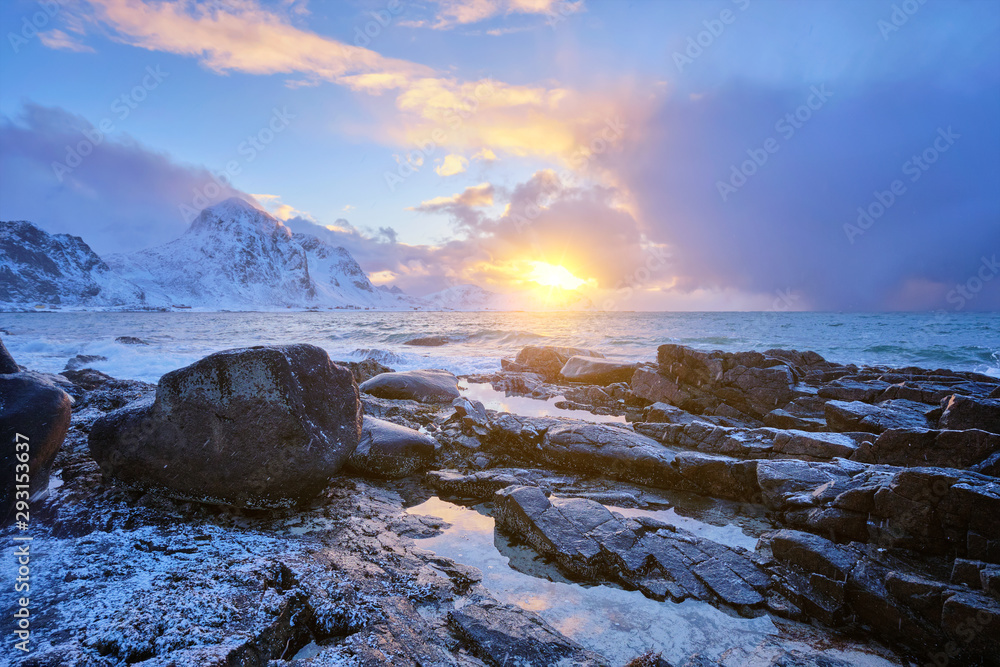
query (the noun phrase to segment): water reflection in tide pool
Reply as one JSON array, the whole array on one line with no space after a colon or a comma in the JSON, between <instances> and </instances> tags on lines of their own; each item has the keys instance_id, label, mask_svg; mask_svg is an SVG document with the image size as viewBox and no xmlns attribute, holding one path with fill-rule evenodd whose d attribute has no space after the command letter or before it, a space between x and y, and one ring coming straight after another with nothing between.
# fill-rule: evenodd
<instances>
[{"instance_id":1,"label":"water reflection in tide pool","mask_svg":"<svg viewBox=\"0 0 1000 667\"><path fill-rule=\"evenodd\" d=\"M408 509L409 514L437 516L452 524L439 535L418 540L420 546L445 557L482 570L484 584L497 599L536 612L559 631L588 648L604 655L615 665L622 665L652 648L670 662L682 662L695 653L727 665L768 664L778 645L804 650L821 644L827 656L854 664L881 667L900 663L869 653L864 647L824 641L821 633L802 626L794 639L783 632L766 616L753 619L730 616L708 604L689 600L681 603L655 602L636 592L608 586L585 586L569 582L529 548L514 545L496 530L488 505L476 506L480 511L433 498Z\"/></svg>"},{"instance_id":2,"label":"water reflection in tide pool","mask_svg":"<svg viewBox=\"0 0 1000 667\"><path fill-rule=\"evenodd\" d=\"M498 599L538 613L552 626L581 644L606 656L616 664L623 664L651 648L663 652L663 657L674 661L701 650L714 659L726 647L734 644L753 645L777 630L768 618L747 619L731 617L707 604L689 601L678 604L655 602L637 593L607 586L584 586L567 582L526 549L511 546L504 536L495 533L493 518L475 510L443 501L435 497L409 509L409 513L436 516L449 522L452 526L437 536L420 540L420 546L459 562L479 568L483 573L483 583ZM511 568L511 555L517 567L534 570L530 575ZM539 577L550 574L557 580L552 581Z\"/></svg>"},{"instance_id":3,"label":"water reflection in tide pool","mask_svg":"<svg viewBox=\"0 0 1000 667\"><path fill-rule=\"evenodd\" d=\"M550 416L584 420L592 422L610 422L625 423L625 416L598 415L584 410L569 410L556 407L555 403L566 399L562 395L547 399L534 398L523 396L506 396L504 392L496 390L489 383L472 383L463 381L461 389L464 396L471 399L481 401L487 409L530 417Z\"/></svg>"},{"instance_id":4,"label":"water reflection in tide pool","mask_svg":"<svg viewBox=\"0 0 1000 667\"><path fill-rule=\"evenodd\" d=\"M688 531L702 538L733 547L741 547L750 551L755 551L759 535L747 534L742 526L735 524L715 525L701 520L680 514L673 508L657 510L648 510L607 505L608 509L627 517L635 517L644 516L656 519Z\"/></svg>"}]
</instances>

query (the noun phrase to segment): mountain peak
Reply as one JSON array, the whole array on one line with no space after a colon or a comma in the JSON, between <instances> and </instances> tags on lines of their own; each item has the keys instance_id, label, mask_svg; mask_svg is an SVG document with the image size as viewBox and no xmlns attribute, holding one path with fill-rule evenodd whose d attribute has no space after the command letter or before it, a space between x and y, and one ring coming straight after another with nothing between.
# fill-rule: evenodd
<instances>
[{"instance_id":1,"label":"mountain peak","mask_svg":"<svg viewBox=\"0 0 1000 667\"><path fill-rule=\"evenodd\" d=\"M231 197L221 202L205 208L192 223L188 231L198 233L218 230L232 232L252 230L268 235L278 232L285 236L291 237L291 232L278 220L265 211L255 206L251 203L239 197Z\"/></svg>"}]
</instances>

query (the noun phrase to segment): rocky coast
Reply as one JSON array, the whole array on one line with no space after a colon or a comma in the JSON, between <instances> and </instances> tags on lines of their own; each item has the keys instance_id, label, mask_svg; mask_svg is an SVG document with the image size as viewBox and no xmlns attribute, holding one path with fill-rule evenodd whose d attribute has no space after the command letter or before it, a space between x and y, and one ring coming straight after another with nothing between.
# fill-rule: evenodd
<instances>
[{"instance_id":1,"label":"rocky coast","mask_svg":"<svg viewBox=\"0 0 1000 667\"><path fill-rule=\"evenodd\" d=\"M655 360L607 360L599 350L531 346L490 374L460 377L438 370L397 372L376 362L334 362L320 347L293 344L225 351L164 375L156 385L110 377L76 360L59 376L22 368L0 347L0 420L6 478L14 478L17 432L31 439L31 652L6 650L13 664L36 667L83 665L323 667L329 665L849 665L863 655L877 665L1000 665L1000 379L970 372L846 365L793 349L731 353L662 345ZM499 544L512 544L548 578L586 587L610 587L659 606L702 605L734 619L762 619L778 631L749 646L721 633L688 655L665 655L653 645L623 655L545 619L545 610L513 603L476 567L422 546L452 528L444 518L412 510L435 497L491 517ZM543 409L529 415L494 409L469 396L469 387L487 387L498 396L531 399ZM686 515L695 504L713 516L713 526L734 528L740 539L728 539L652 509ZM3 497L3 562L13 562L16 501L7 484ZM6 642L17 600L2 598Z\"/></svg>"}]
</instances>

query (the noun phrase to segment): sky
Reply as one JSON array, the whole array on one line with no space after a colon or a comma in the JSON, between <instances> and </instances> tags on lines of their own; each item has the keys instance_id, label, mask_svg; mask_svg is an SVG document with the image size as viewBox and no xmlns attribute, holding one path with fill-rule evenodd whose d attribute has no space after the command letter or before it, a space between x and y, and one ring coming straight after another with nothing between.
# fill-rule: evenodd
<instances>
[{"instance_id":1,"label":"sky","mask_svg":"<svg viewBox=\"0 0 1000 667\"><path fill-rule=\"evenodd\" d=\"M103 256L162 244L180 236L200 209L234 195L252 200L294 229L346 247L377 284L394 285L419 296L464 283L504 293L548 285L580 290L599 308L637 310L999 310L1000 293L1000 3L990 0L737 0L600 2L596 0L362 0L323 3L318 0L8 0L0 9L0 219L30 220L49 232L79 235Z\"/></svg>"}]
</instances>

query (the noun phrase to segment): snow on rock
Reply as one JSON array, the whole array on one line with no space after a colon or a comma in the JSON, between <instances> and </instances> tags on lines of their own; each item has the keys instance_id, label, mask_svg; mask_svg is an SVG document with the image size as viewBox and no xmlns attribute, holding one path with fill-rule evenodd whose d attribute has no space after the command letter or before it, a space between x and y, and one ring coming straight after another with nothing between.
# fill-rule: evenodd
<instances>
[{"instance_id":1,"label":"snow on rock","mask_svg":"<svg viewBox=\"0 0 1000 667\"><path fill-rule=\"evenodd\" d=\"M279 220L241 199L232 198L202 211L182 237L165 245L125 255L111 255L108 262L126 277L153 293L162 295L171 302L191 306L243 309L250 307L349 307L410 308L405 299L376 289L347 250L330 245L313 236L294 233Z\"/></svg>"},{"instance_id":2,"label":"snow on rock","mask_svg":"<svg viewBox=\"0 0 1000 667\"><path fill-rule=\"evenodd\" d=\"M0 222L0 303L35 305L39 303L50 304L92 306L133 306L156 305L148 299L144 290L119 276L79 237L62 234L51 235L26 221Z\"/></svg>"}]
</instances>

